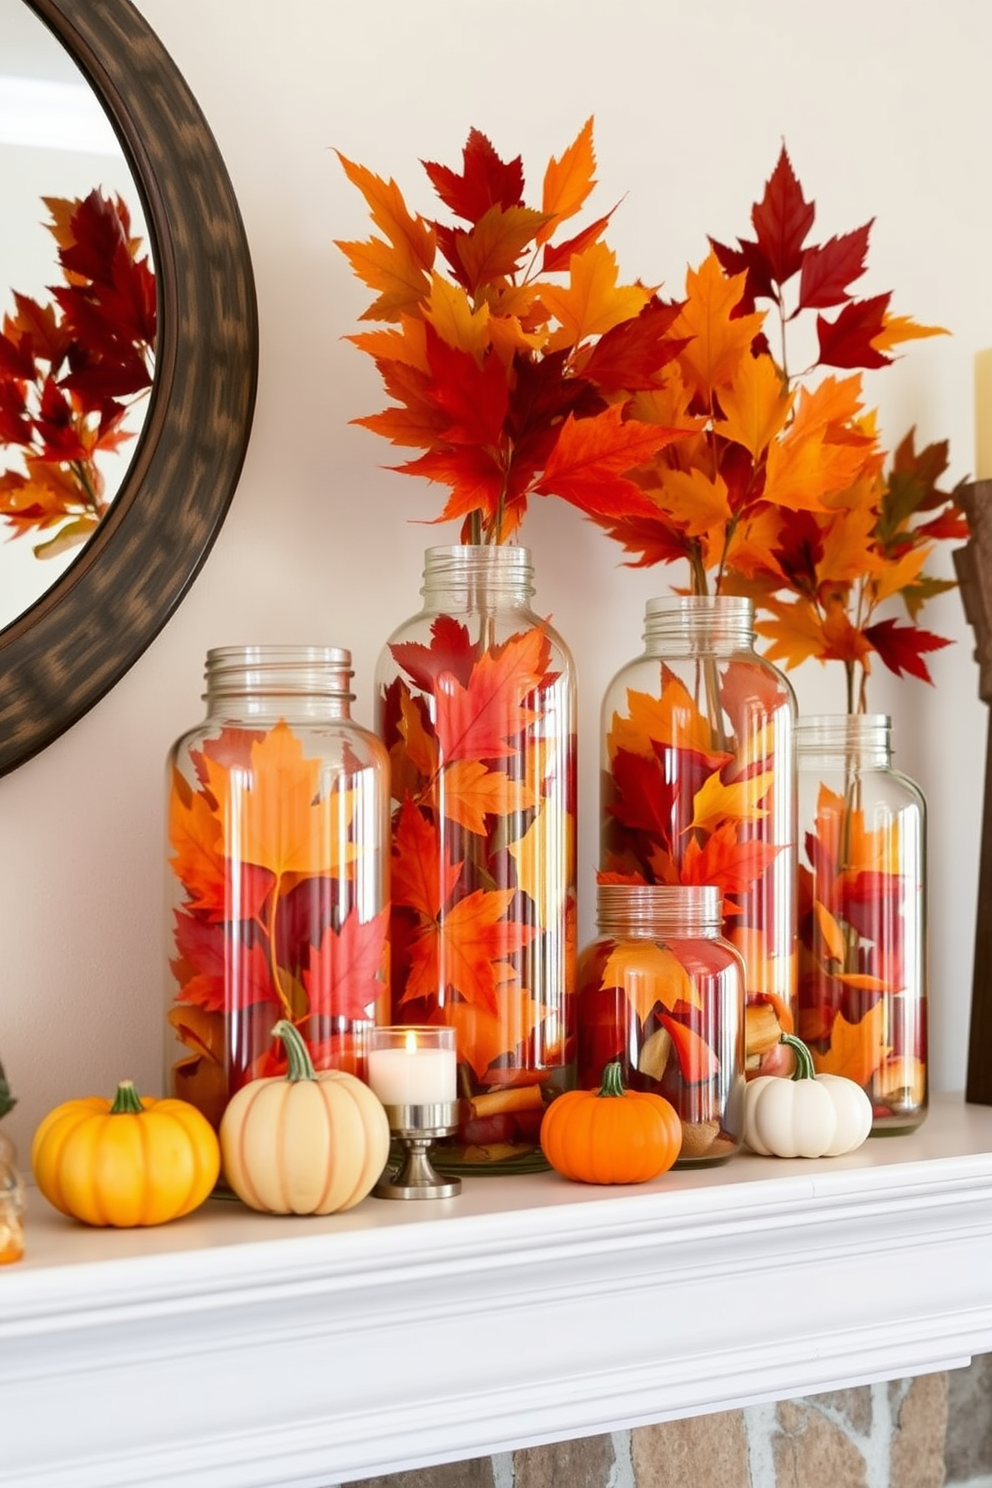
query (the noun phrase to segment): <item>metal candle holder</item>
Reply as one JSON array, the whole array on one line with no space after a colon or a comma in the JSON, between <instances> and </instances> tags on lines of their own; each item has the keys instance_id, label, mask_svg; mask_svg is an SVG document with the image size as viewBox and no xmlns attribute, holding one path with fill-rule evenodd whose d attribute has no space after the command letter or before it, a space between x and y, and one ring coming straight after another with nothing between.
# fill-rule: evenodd
<instances>
[{"instance_id":1,"label":"metal candle holder","mask_svg":"<svg viewBox=\"0 0 992 1488\"><path fill-rule=\"evenodd\" d=\"M395 1175L387 1171L372 1190L376 1197L391 1199L437 1199L453 1197L460 1193L462 1185L459 1178L438 1174L430 1159L430 1149L434 1141L457 1131L459 1102L455 1101L420 1105L384 1105L391 1132L401 1141L405 1150L402 1165Z\"/></svg>"}]
</instances>

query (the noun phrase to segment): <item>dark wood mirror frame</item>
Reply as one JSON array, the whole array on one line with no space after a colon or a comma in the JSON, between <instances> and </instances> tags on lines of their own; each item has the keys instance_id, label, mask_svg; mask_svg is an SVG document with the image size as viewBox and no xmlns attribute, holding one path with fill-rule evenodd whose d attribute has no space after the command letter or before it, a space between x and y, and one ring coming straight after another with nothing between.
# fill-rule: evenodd
<instances>
[{"instance_id":1,"label":"dark wood mirror frame","mask_svg":"<svg viewBox=\"0 0 992 1488\"><path fill-rule=\"evenodd\" d=\"M67 572L27 611L0 633L0 775L12 769L51 743L113 687L165 625L204 562L229 506L244 461L254 408L258 355L257 307L248 245L233 188L209 127L178 69L148 25L128 0L24 0L65 46L104 106L122 145L142 200L157 278L159 314L155 380L144 425L124 480L109 513Z\"/></svg>"}]
</instances>

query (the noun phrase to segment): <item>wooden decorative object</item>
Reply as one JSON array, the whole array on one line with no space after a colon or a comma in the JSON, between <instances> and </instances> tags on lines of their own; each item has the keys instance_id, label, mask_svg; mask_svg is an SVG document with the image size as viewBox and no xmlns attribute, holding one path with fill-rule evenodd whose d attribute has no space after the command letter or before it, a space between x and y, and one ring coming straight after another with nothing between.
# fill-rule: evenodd
<instances>
[{"instance_id":1,"label":"wooden decorative object","mask_svg":"<svg viewBox=\"0 0 992 1488\"><path fill-rule=\"evenodd\" d=\"M965 1095L967 1102L992 1105L992 727L987 736L985 778L968 1059ZM979 668L979 694L982 701L992 706L992 480L982 480L959 488L959 498L969 521L972 536L964 546L954 551L953 557L966 617L976 637L975 657Z\"/></svg>"}]
</instances>

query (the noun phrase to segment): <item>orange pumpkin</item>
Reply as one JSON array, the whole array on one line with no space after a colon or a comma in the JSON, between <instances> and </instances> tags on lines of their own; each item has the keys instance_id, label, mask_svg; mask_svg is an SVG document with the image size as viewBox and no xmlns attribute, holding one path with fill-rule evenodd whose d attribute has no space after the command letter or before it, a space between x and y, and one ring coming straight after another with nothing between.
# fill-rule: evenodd
<instances>
[{"instance_id":1,"label":"orange pumpkin","mask_svg":"<svg viewBox=\"0 0 992 1488\"><path fill-rule=\"evenodd\" d=\"M619 1061L605 1067L600 1090L569 1091L557 1097L546 1110L540 1130L541 1148L552 1167L565 1178L596 1184L632 1184L647 1181L669 1170L679 1155L683 1131L675 1108L665 1098L651 1093L627 1090L623 1086Z\"/></svg>"}]
</instances>

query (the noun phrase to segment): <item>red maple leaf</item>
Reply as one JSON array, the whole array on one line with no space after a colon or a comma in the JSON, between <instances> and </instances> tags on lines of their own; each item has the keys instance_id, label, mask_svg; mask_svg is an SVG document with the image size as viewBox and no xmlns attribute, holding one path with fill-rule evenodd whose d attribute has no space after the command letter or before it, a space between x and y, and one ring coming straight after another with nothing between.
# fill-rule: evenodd
<instances>
[{"instance_id":1,"label":"red maple leaf","mask_svg":"<svg viewBox=\"0 0 992 1488\"><path fill-rule=\"evenodd\" d=\"M663 302L656 297L647 303L638 315L619 323L601 336L582 368L584 377L605 392L633 391L657 386L662 380L660 369L673 360L687 344L687 340L668 339L667 332L683 307L679 302Z\"/></svg>"},{"instance_id":2,"label":"red maple leaf","mask_svg":"<svg viewBox=\"0 0 992 1488\"><path fill-rule=\"evenodd\" d=\"M863 634L875 650L886 667L898 676L908 674L932 684L932 678L923 659L923 653L936 651L949 644L949 640L913 625L901 625L895 619L887 619L865 628Z\"/></svg>"},{"instance_id":3,"label":"red maple leaf","mask_svg":"<svg viewBox=\"0 0 992 1488\"><path fill-rule=\"evenodd\" d=\"M209 1011L235 1013L257 1003L282 1004L273 987L268 960L264 947L261 943L245 944L240 937L240 927L229 929L210 923L179 910L175 912L175 942L179 955L171 964L180 986L176 1001L200 1006Z\"/></svg>"},{"instance_id":4,"label":"red maple leaf","mask_svg":"<svg viewBox=\"0 0 992 1488\"><path fill-rule=\"evenodd\" d=\"M771 279L782 285L802 268L804 254L804 242L814 222L815 206L806 201L784 145L775 168L766 185L763 199L753 207L751 215L759 252L768 268Z\"/></svg>"},{"instance_id":5,"label":"red maple leaf","mask_svg":"<svg viewBox=\"0 0 992 1488\"><path fill-rule=\"evenodd\" d=\"M865 272L868 243L872 220L849 233L834 237L822 245L811 245L803 254L798 310L831 308L851 298L846 287Z\"/></svg>"},{"instance_id":6,"label":"red maple leaf","mask_svg":"<svg viewBox=\"0 0 992 1488\"><path fill-rule=\"evenodd\" d=\"M892 293L885 293L868 299L850 302L844 306L834 321L829 321L822 315L817 315L817 331L819 347L819 360L822 365L843 369L866 368L877 368L890 364L891 359L873 347L872 340L883 331L886 310Z\"/></svg>"},{"instance_id":7,"label":"red maple leaf","mask_svg":"<svg viewBox=\"0 0 992 1488\"><path fill-rule=\"evenodd\" d=\"M339 931L328 925L319 945L311 953L308 967L303 971L303 982L309 998L311 1016L326 1016L351 1020L367 1020L383 991L382 973L389 911L385 908L371 919L362 922L356 907L346 917Z\"/></svg>"},{"instance_id":8,"label":"red maple leaf","mask_svg":"<svg viewBox=\"0 0 992 1488\"><path fill-rule=\"evenodd\" d=\"M426 349L431 375L428 396L450 421L439 437L450 443L499 447L504 437L504 423L508 407L508 391L505 368L493 351L480 362L471 354L448 344L428 324L425 328Z\"/></svg>"},{"instance_id":9,"label":"red maple leaf","mask_svg":"<svg viewBox=\"0 0 992 1488\"><path fill-rule=\"evenodd\" d=\"M493 205L508 208L523 203L524 175L521 156L507 163L501 159L488 138L476 128L471 128L463 151L463 170L461 176L451 168L432 162L421 162L439 198L456 215L471 223L477 223Z\"/></svg>"},{"instance_id":10,"label":"red maple leaf","mask_svg":"<svg viewBox=\"0 0 992 1488\"><path fill-rule=\"evenodd\" d=\"M443 671L453 674L463 686L467 687L476 655L476 649L464 624L450 616L442 615L432 621L430 647L416 642L395 643L389 648L395 662L410 678L414 685L423 692L433 693L439 676Z\"/></svg>"}]
</instances>

